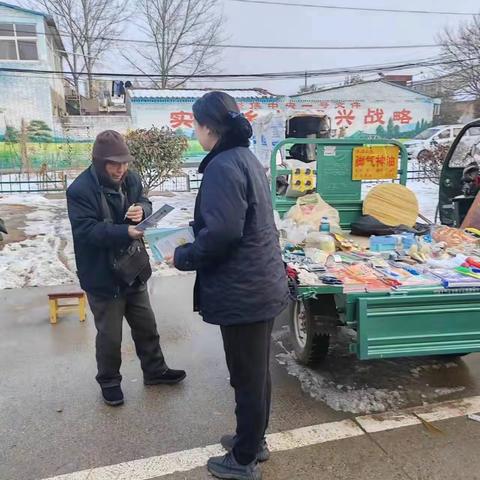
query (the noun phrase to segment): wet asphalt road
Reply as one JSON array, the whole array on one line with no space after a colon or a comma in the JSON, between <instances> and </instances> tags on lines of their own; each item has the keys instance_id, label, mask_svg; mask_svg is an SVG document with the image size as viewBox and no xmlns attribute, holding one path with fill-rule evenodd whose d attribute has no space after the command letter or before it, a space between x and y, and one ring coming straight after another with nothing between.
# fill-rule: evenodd
<instances>
[{"instance_id":1,"label":"wet asphalt road","mask_svg":"<svg viewBox=\"0 0 480 480\"><path fill-rule=\"evenodd\" d=\"M47 288L0 291L0 480L23 480L40 479L93 467L113 464L217 443L221 435L234 430L233 395L229 385L218 328L203 323L191 310L192 276L156 278L150 286L165 355L170 367L187 369L188 378L177 387L144 387L129 330L125 324L122 368L125 405L115 410L102 404L95 380L94 340L95 332L91 315L83 325L71 314L52 327L48 322ZM329 362L314 371L300 367L291 358L285 317L276 322L272 362L274 401L270 431L275 432L350 418L358 414L480 394L480 355L472 355L462 360L442 359L403 359L395 361L358 362L347 350L348 331L338 335ZM439 422L442 433L435 436L420 426L341 440L273 455L264 469L266 479L350 479L455 479L480 478L480 461L477 454L480 425L464 418ZM205 469L161 477L167 479L209 479ZM68 286L53 290L72 290Z\"/></svg>"}]
</instances>

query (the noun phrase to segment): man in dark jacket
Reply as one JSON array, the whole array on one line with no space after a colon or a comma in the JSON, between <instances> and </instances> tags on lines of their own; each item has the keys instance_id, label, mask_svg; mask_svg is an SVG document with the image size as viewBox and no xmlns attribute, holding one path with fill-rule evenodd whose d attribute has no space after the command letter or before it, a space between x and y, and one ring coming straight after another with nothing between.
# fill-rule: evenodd
<instances>
[{"instance_id":1,"label":"man in dark jacket","mask_svg":"<svg viewBox=\"0 0 480 480\"><path fill-rule=\"evenodd\" d=\"M131 328L137 354L140 359L146 385L179 383L186 376L184 371L169 369L165 362L160 346L155 317L150 304L146 283L152 272L149 264L140 272L132 284L125 283L113 269L113 263L134 240L142 238L143 233L134 226L151 214L151 203L143 194L143 189L139 175L127 169L129 162L133 160L122 136L117 132L108 130L98 135L93 146L92 165L79 176L67 190L68 213L72 228L78 277L82 288L86 291L97 329L96 354L98 373L96 378L101 387L105 403L114 406L123 404L123 394L120 385L121 346L123 317L125 317Z\"/></svg>"}]
</instances>

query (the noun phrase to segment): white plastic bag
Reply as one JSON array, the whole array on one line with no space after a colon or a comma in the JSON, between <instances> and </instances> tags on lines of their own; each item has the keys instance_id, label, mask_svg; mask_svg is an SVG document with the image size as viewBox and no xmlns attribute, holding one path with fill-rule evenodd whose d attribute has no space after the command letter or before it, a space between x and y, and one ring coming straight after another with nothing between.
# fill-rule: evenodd
<instances>
[{"instance_id":1,"label":"white plastic bag","mask_svg":"<svg viewBox=\"0 0 480 480\"><path fill-rule=\"evenodd\" d=\"M319 194L315 193L316 194L309 194L298 198L296 204L289 211L285 217L292 220L298 225L309 225L314 230L319 230L321 221L323 217L328 218L330 224L331 230L336 229L340 229L339 224L340 219L338 211L325 202Z\"/></svg>"}]
</instances>

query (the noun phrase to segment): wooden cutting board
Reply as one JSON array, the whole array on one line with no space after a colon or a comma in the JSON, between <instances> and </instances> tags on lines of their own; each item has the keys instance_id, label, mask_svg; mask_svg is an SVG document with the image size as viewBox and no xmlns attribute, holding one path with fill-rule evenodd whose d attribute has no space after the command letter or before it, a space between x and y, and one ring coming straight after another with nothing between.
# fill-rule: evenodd
<instances>
[{"instance_id":1,"label":"wooden cutting board","mask_svg":"<svg viewBox=\"0 0 480 480\"><path fill-rule=\"evenodd\" d=\"M418 201L415 194L405 186L393 183L391 184L380 184L371 189L364 200L363 207L363 214L372 216L383 223L389 226L405 225L411 227L415 225L419 212L419 208Z\"/></svg>"}]
</instances>

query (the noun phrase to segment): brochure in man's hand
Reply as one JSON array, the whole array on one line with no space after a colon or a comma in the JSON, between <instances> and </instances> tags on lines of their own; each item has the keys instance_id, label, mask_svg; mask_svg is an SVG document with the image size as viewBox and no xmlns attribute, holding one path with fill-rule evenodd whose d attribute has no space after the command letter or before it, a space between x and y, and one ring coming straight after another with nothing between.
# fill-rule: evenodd
<instances>
[{"instance_id":1,"label":"brochure in man's hand","mask_svg":"<svg viewBox=\"0 0 480 480\"><path fill-rule=\"evenodd\" d=\"M145 231L145 237L156 261L161 262L168 257L172 257L176 248L180 246L194 241L194 234L191 227L178 227L174 228L161 228L149 229Z\"/></svg>"},{"instance_id":2,"label":"brochure in man's hand","mask_svg":"<svg viewBox=\"0 0 480 480\"><path fill-rule=\"evenodd\" d=\"M173 207L165 203L161 208L156 211L151 215L135 226L136 230L144 231L150 228L155 228L161 219L175 209Z\"/></svg>"}]
</instances>

